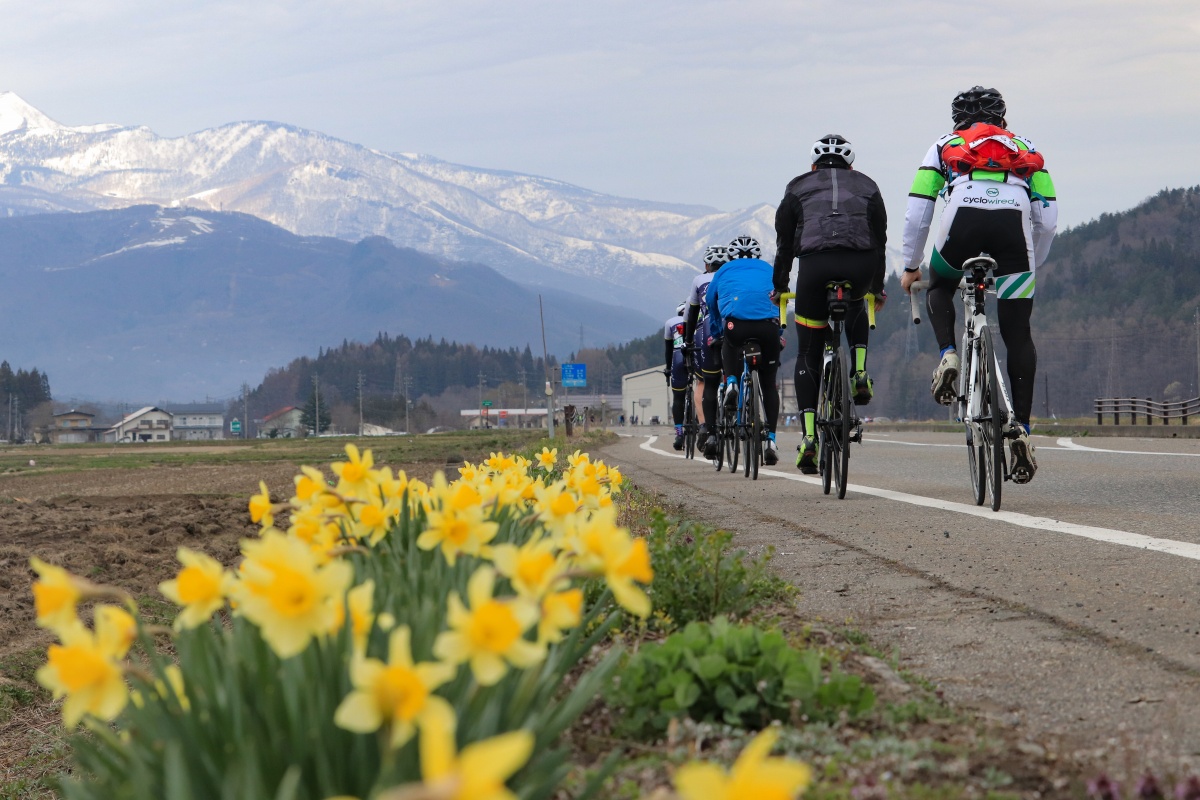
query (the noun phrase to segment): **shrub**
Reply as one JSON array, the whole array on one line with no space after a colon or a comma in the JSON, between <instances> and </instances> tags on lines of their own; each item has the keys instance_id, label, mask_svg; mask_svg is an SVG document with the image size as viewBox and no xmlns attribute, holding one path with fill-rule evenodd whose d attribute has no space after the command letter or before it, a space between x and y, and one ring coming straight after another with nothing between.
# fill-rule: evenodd
<instances>
[{"instance_id":1,"label":"shrub","mask_svg":"<svg viewBox=\"0 0 1200 800\"><path fill-rule=\"evenodd\" d=\"M655 738L665 734L672 719L687 717L699 722L712 721L750 729L761 729L774 720L799 724L805 721L834 721L843 713L853 718L873 708L875 693L858 678L833 669L827 674L822 667L822 656L815 650L800 650L789 645L781 632L750 625L734 625L722 616L711 623L693 623L660 643L647 644L627 660L607 698L611 706L619 710L618 730L637 738Z\"/></svg>"},{"instance_id":2,"label":"shrub","mask_svg":"<svg viewBox=\"0 0 1200 800\"><path fill-rule=\"evenodd\" d=\"M768 567L773 551L752 558L744 549L732 549L732 534L697 523L668 518L662 511L655 511L647 538L656 579L649 591L657 616L666 617L677 628L697 621L708 622L721 615L742 619L771 601L789 597L796 591L790 583L771 574Z\"/></svg>"}]
</instances>

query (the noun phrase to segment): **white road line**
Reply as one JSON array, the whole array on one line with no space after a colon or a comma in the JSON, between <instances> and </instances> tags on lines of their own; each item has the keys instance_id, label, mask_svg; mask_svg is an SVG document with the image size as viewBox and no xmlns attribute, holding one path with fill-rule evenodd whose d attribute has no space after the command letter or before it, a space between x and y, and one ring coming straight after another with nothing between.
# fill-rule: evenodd
<instances>
[{"instance_id":1,"label":"white road line","mask_svg":"<svg viewBox=\"0 0 1200 800\"><path fill-rule=\"evenodd\" d=\"M1200 545L1155 537L1124 531L1076 524L1047 518L1006 511L994 512L986 508L873 487L849 484L849 491L913 505L958 513L1006 523L1021 527L1054 532L1145 550L1150 550L1200 561ZM820 485L820 479L762 467L758 474L814 485ZM683 458L651 447L658 437L651 436L639 448L661 456Z\"/></svg>"},{"instance_id":2,"label":"white road line","mask_svg":"<svg viewBox=\"0 0 1200 800\"><path fill-rule=\"evenodd\" d=\"M1063 437L1058 439L1057 443L1061 449L1082 452L1088 452L1122 454L1158 456L1200 457L1200 453L1157 452L1108 449L1089 447L1075 443L1072 438Z\"/></svg>"}]
</instances>

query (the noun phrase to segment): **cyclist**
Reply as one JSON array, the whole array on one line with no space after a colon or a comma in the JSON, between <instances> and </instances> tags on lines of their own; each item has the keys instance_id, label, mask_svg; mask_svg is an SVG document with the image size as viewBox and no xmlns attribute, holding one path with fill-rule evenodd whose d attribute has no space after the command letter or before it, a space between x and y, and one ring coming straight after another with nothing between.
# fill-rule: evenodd
<instances>
[{"instance_id":1,"label":"cyclist","mask_svg":"<svg viewBox=\"0 0 1200 800\"><path fill-rule=\"evenodd\" d=\"M721 370L720 340L713 337L709 329L710 316L706 301L707 290L715 272L729 260L726 246L708 246L704 253L705 272L695 276L689 296L685 340L691 344L694 357L694 373L697 380L695 404L701 425L698 438L705 445L705 457L716 458L716 439L714 435L714 448L710 456L707 448L708 434L707 420L716 420L717 392Z\"/></svg>"},{"instance_id":2,"label":"cyclist","mask_svg":"<svg viewBox=\"0 0 1200 800\"><path fill-rule=\"evenodd\" d=\"M682 450L684 446L684 434L683 423L685 396L687 385L687 370L685 362L685 339L684 334L686 322L685 313L687 305L686 301L677 305L675 315L665 321L664 329L665 361L664 373L672 395L672 415L676 434L673 445L676 451Z\"/></svg>"},{"instance_id":3,"label":"cyclist","mask_svg":"<svg viewBox=\"0 0 1200 800\"><path fill-rule=\"evenodd\" d=\"M960 363L954 340L955 313L954 298L964 261L985 251L997 262L995 276L1022 276L1013 280L1023 282L1022 298L997 302L999 329L1007 350L1007 366L1019 435L1010 444L1015 483L1031 481L1037 467L1028 433L1036 369L1036 351L1030 330L1035 270L1047 258L1058 222L1054 184L1031 142L1006 131L1006 105L998 90L976 86L957 95L951 105L954 131L940 138L928 151L910 190L904 229L903 252L905 270L900 282L905 291L921 276L920 266L938 195L947 198L930 259L931 273L927 301L931 324L941 352L941 360L933 375L931 390L935 400L948 406L955 398ZM1005 156L982 163L972 153L985 147L1003 148Z\"/></svg>"},{"instance_id":4,"label":"cyclist","mask_svg":"<svg viewBox=\"0 0 1200 800\"><path fill-rule=\"evenodd\" d=\"M776 378L779 357L783 344L780 332L777 306L772 298L772 266L761 259L761 248L756 240L748 236L739 236L729 244L727 252L730 260L722 269L714 274L706 293L706 302L710 313L723 333L722 360L726 381L725 407L727 414L736 409L738 400L737 382L743 370L741 348L751 338L759 343L765 363L759 369L768 434L768 439L763 454L764 463L770 466L777 463L778 457L775 439L779 400ZM710 434L705 453L716 452L716 437Z\"/></svg>"},{"instance_id":5,"label":"cyclist","mask_svg":"<svg viewBox=\"0 0 1200 800\"><path fill-rule=\"evenodd\" d=\"M844 280L852 283L851 298L860 301L867 292L874 293L877 311L887 298L883 290L885 272L886 214L882 196L874 180L852 168L855 156L851 143L838 134L827 134L815 142L811 151L811 170L790 181L776 213L777 250L773 275L774 297L788 290L793 258L798 258L795 309L798 343L795 377L797 404L802 411L803 436L796 463L801 472L814 475L818 470L816 411L823 355L829 334L826 284ZM863 303L850 303L844 326L854 359L851 378L855 404L866 405L872 397L872 384L865 367L870 324Z\"/></svg>"}]
</instances>

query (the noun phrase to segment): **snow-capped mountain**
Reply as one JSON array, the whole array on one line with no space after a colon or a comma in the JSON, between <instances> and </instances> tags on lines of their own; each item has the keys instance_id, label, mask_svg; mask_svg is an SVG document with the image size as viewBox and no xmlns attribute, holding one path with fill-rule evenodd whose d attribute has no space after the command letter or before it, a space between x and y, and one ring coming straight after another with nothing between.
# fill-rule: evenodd
<instances>
[{"instance_id":1,"label":"snow-capped mountain","mask_svg":"<svg viewBox=\"0 0 1200 800\"><path fill-rule=\"evenodd\" d=\"M455 165L428 156L381 152L318 133L275 122L238 122L176 138L162 138L147 128L106 125L70 127L59 124L8 91L0 94L0 215L107 209L143 204L249 213L301 235L329 236L356 241L369 236L383 235L399 245L454 260L482 262L521 283L564 289L658 314L675 303L693 277L705 246L744 233L758 237L769 250L773 240L773 209L766 204L734 212L613 197L547 178Z\"/></svg>"}]
</instances>

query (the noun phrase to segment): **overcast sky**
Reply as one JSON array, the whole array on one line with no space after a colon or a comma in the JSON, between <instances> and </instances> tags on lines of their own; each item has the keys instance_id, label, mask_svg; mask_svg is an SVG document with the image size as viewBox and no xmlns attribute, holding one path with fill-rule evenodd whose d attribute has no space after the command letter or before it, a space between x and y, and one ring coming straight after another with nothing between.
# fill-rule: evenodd
<instances>
[{"instance_id":1,"label":"overcast sky","mask_svg":"<svg viewBox=\"0 0 1200 800\"><path fill-rule=\"evenodd\" d=\"M999 88L1009 103L1009 126L1039 146L1055 179L1065 226L1130 207L1162 188L1200 184L1200 160L1195 153L1200 117L1200 4L1190 0L1055 0L1034 4L972 4L926 0L737 0L594 0L585 4L560 0L237 0L49 0L39 3L0 0L0 84L63 124L138 123L170 137L249 118L284 121L386 151L425 153L459 163L545 175L608 193L651 200L698 203L728 210L778 200L788 179L808 167L807 148L820 133L839 132L855 143L858 167L881 183L896 238L909 183L928 146L949 128L949 99L976 83Z\"/></svg>"}]
</instances>

